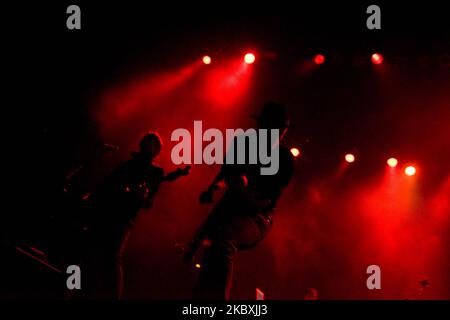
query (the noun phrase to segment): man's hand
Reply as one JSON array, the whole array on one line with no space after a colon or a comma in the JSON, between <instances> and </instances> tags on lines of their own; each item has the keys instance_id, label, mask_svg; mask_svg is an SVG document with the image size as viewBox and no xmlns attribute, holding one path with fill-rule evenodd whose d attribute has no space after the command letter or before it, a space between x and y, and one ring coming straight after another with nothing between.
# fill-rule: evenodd
<instances>
[{"instance_id":1,"label":"man's hand","mask_svg":"<svg viewBox=\"0 0 450 320\"><path fill-rule=\"evenodd\" d=\"M199 201L200 204L209 204L214 202L214 201L213 197L214 193L213 191L208 189L200 194Z\"/></svg>"},{"instance_id":2,"label":"man's hand","mask_svg":"<svg viewBox=\"0 0 450 320\"><path fill-rule=\"evenodd\" d=\"M199 201L200 204L209 204L214 202L214 190L215 192L218 188L219 190L219 186L215 184L213 184L205 191L200 194Z\"/></svg>"}]
</instances>

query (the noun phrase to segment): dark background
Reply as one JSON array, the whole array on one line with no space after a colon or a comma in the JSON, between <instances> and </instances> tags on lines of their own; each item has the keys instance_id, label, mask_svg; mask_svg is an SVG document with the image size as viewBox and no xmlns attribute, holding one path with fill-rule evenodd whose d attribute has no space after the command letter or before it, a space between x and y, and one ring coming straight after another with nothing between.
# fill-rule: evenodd
<instances>
[{"instance_id":1,"label":"dark background","mask_svg":"<svg viewBox=\"0 0 450 320\"><path fill-rule=\"evenodd\" d=\"M78 31L66 29L66 7L72 3L44 4L20 4L3 10L6 33L3 46L6 81L4 108L5 171L8 209L3 213L7 247L19 243L39 247L62 266L67 262L62 256L77 246L63 222L71 213L60 192L65 176L81 163L85 168L73 183L79 192L90 191L136 146L141 133L148 129L159 131L166 143L160 162L168 171L174 168L170 161L170 132L176 128L192 126L192 120L203 120L209 127L230 128L252 126L250 116L269 98L289 105L295 127L289 133L284 143L302 150L294 180L280 202L273 232L260 247L237 258L233 298L253 298L255 287L260 287L270 299L302 299L307 287L315 287L323 299L402 299L416 291L420 279L427 278L431 284L423 298L449 299L449 239L450 85L450 25L445 5L429 2L420 5L413 2L390 4L378 3L382 11L382 30L366 30L367 3L354 4L252 3L211 2L174 4L130 2L108 3L79 1L82 13L82 29ZM174 244L188 239L210 209L196 205L197 195L208 185L218 168L198 164L190 176L162 189L153 210L139 217L126 257L126 298L173 299L188 298L196 271L182 265ZM209 75L200 72L178 86L159 95L157 86L207 53L214 58L211 67L240 59L247 50L255 52L257 59L243 95L229 105L209 104L198 91ZM365 288L365 267L378 263L383 269L383 290L374 292ZM400 160L398 179L400 186L393 194L386 192L386 161L392 155ZM12 279L23 278L35 269L13 255L7 266ZM419 167L412 186L400 173L406 162ZM358 161L339 176L343 155L347 152L355 153ZM14 292L36 292L45 285L23 281L23 286L12 287ZM381 51L386 61L382 66L370 64L370 54ZM324 54L327 62L319 67L309 66L316 52ZM121 147L117 152L102 152L103 142ZM141 83L148 92L136 88ZM117 113L126 104L125 113Z\"/></svg>"}]
</instances>

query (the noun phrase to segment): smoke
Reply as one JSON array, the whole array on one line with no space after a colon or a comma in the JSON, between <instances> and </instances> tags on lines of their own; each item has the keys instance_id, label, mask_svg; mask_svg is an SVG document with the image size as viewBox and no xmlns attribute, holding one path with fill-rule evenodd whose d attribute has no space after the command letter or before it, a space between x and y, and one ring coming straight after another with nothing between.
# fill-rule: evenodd
<instances>
[{"instance_id":1,"label":"smoke","mask_svg":"<svg viewBox=\"0 0 450 320\"><path fill-rule=\"evenodd\" d=\"M295 82L289 84L289 79L265 91L274 80L264 76L236 78L236 62L230 61L224 66L202 65L197 62L172 71L157 72L150 71L143 76L114 83L102 91L92 110L92 115L99 127L99 137L121 148L105 167L112 169L119 162L127 159L129 150L135 149L142 133L148 130L158 131L166 143L157 163L169 171L175 168L170 159L170 134L176 128L192 130L193 120L202 120L205 127L222 129L252 126L249 116L261 101L291 90L293 98L290 105L296 106L299 101L311 102L298 110L293 110L293 121L303 126L303 130L291 131L289 141L302 149L302 156L298 158L296 174L279 202L272 231L259 247L236 256L233 299L254 299L255 287L261 288L269 299L302 299L309 288L316 288L319 299L404 299L417 290L420 280L429 279L430 285L420 298L449 298L448 280L449 206L449 172L441 165L448 156L441 153L450 136L448 129L448 93L440 87L429 91L419 90L421 82L410 81L406 86L392 75L388 86L381 99L372 100L367 94L374 83L355 78L341 84L324 86L320 81L305 82L306 90L299 92ZM188 299L196 276L196 269L182 264L180 252L174 247L175 243L187 241L212 207L198 205L198 196L210 183L218 170L218 166L195 165L190 176L162 186L152 210L139 216L126 253L126 298ZM342 158L336 155L349 151L333 141L339 138L352 142L360 142L358 160L342 170ZM382 291L369 291L366 286L366 268L373 264L379 265L382 273ZM322 118L317 117L315 109L336 101L356 105L368 103L369 107L344 120L354 109L334 110L324 107L320 110ZM383 170L390 151L396 149L400 163L394 174ZM401 170L406 161L415 161L418 165L418 175L407 178ZM350 98L347 88L353 80L367 91ZM309 149L297 144L304 141L302 134L309 129L314 146Z\"/></svg>"}]
</instances>

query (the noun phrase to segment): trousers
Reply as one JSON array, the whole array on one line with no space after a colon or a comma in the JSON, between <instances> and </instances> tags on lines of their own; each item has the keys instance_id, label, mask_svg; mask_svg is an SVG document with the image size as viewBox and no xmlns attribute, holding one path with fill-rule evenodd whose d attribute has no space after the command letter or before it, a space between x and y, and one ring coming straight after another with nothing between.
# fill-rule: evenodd
<instances>
[{"instance_id":1,"label":"trousers","mask_svg":"<svg viewBox=\"0 0 450 320\"><path fill-rule=\"evenodd\" d=\"M202 231L202 237L209 244L205 247L198 279L193 291L193 298L204 300L228 300L230 295L233 271L233 259L237 252L251 249L258 245L265 237L270 229L272 224L271 220L261 213L249 216L235 216L218 222L210 223L206 223Z\"/></svg>"}]
</instances>

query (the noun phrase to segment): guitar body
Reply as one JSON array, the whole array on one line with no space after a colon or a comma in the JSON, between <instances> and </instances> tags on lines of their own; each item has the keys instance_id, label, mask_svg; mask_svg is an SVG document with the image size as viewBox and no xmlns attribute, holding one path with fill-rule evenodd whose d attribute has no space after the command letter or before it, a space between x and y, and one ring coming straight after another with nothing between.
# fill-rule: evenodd
<instances>
[{"instance_id":1,"label":"guitar body","mask_svg":"<svg viewBox=\"0 0 450 320\"><path fill-rule=\"evenodd\" d=\"M153 200L159 187L162 182L172 182L183 176L189 175L190 166L188 166L184 168L179 168L163 176L156 181L152 181L144 180L134 185L127 185L125 189L127 193L128 192L133 192L137 196L138 200L141 204L140 207L143 209L150 209L153 205Z\"/></svg>"}]
</instances>

